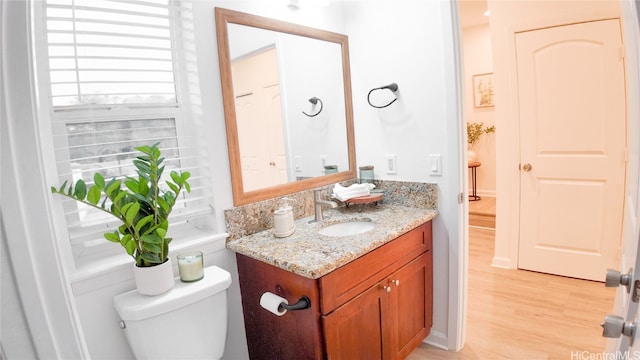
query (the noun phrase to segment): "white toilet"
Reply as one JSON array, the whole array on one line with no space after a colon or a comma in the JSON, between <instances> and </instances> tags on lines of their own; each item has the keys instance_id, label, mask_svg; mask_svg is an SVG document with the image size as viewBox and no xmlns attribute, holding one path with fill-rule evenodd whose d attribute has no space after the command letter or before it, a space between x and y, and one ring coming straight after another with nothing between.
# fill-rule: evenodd
<instances>
[{"instance_id":1,"label":"white toilet","mask_svg":"<svg viewBox=\"0 0 640 360\"><path fill-rule=\"evenodd\" d=\"M135 290L114 297L114 305L121 319L121 326L124 330L131 349L137 359L219 359L223 356L227 331L227 289L231 283L231 277L228 272L215 266L204 268L204 278L196 282L185 283L176 278L175 287L166 293L156 296L141 295Z\"/></svg>"}]
</instances>

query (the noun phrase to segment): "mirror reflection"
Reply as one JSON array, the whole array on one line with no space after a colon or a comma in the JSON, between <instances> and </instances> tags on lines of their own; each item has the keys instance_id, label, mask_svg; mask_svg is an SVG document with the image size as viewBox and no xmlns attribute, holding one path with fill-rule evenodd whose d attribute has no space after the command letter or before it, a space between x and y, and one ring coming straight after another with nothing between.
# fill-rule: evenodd
<instances>
[{"instance_id":1,"label":"mirror reflection","mask_svg":"<svg viewBox=\"0 0 640 360\"><path fill-rule=\"evenodd\" d=\"M334 170L348 169L347 132L345 113L341 45L336 43L242 25L229 24L228 31L241 167L244 191L249 191L323 175Z\"/></svg>"},{"instance_id":2,"label":"mirror reflection","mask_svg":"<svg viewBox=\"0 0 640 360\"><path fill-rule=\"evenodd\" d=\"M339 34L216 7L216 21L220 67L234 201L236 206L354 178L356 177L350 78L347 36Z\"/></svg>"}]
</instances>

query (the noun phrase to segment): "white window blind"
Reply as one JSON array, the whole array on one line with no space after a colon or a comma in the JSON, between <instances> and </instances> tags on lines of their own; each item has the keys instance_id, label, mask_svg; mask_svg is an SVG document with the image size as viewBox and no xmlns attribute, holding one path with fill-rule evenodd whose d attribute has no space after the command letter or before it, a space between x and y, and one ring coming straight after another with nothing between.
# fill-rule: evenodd
<instances>
[{"instance_id":1,"label":"white window blind","mask_svg":"<svg viewBox=\"0 0 640 360\"><path fill-rule=\"evenodd\" d=\"M105 178L137 176L131 162L138 154L134 147L158 143L165 159L166 175L174 168L191 172L191 191L178 201L171 216L172 226L205 226L212 217L212 194L206 147L198 126L201 121L198 117L197 84L193 54L191 12L187 3L169 0L140 0L136 1L100 0L48 0L44 2L45 46L47 58L53 140L60 184L67 179L75 181L81 178L92 185L94 172L101 172ZM104 240L102 233L119 226L119 222L107 214L65 198L63 202L72 251L78 267L108 253L121 254L123 249Z\"/></svg>"},{"instance_id":2,"label":"white window blind","mask_svg":"<svg viewBox=\"0 0 640 360\"><path fill-rule=\"evenodd\" d=\"M157 103L176 104L176 99L172 45L172 32L174 24L179 24L173 16L175 9L168 0L120 1L86 0L47 0L46 21L52 101L54 107L94 104L132 104Z\"/></svg>"}]
</instances>

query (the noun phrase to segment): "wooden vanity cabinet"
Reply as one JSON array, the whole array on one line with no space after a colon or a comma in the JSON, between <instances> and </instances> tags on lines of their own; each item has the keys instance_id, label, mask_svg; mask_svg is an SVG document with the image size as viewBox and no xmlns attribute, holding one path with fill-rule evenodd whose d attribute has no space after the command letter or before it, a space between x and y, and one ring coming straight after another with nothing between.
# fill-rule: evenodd
<instances>
[{"instance_id":1,"label":"wooden vanity cabinet","mask_svg":"<svg viewBox=\"0 0 640 360\"><path fill-rule=\"evenodd\" d=\"M250 359L403 359L428 335L432 324L432 279L431 222L429 221L375 250L318 279L309 279L242 255L237 255L247 337ZM268 290L288 299L290 304L304 294L311 299L311 309L287 312L284 316L275 316L259 306L259 297Z\"/></svg>"},{"instance_id":2,"label":"wooden vanity cabinet","mask_svg":"<svg viewBox=\"0 0 640 360\"><path fill-rule=\"evenodd\" d=\"M323 321L327 358L332 359L403 359L428 335L432 322L431 305L431 260L430 253L425 253L331 313L323 316Z\"/></svg>"}]
</instances>

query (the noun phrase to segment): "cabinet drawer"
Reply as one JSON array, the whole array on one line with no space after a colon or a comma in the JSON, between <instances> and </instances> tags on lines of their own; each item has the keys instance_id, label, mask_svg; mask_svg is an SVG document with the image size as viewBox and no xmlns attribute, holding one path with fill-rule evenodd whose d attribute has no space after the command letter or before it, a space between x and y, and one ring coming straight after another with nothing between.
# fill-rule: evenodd
<instances>
[{"instance_id":1,"label":"cabinet drawer","mask_svg":"<svg viewBox=\"0 0 640 360\"><path fill-rule=\"evenodd\" d=\"M326 275L319 279L319 284L321 295L321 314L327 314L373 285L409 261L425 251L430 251L432 245L431 220L377 249Z\"/></svg>"}]
</instances>

